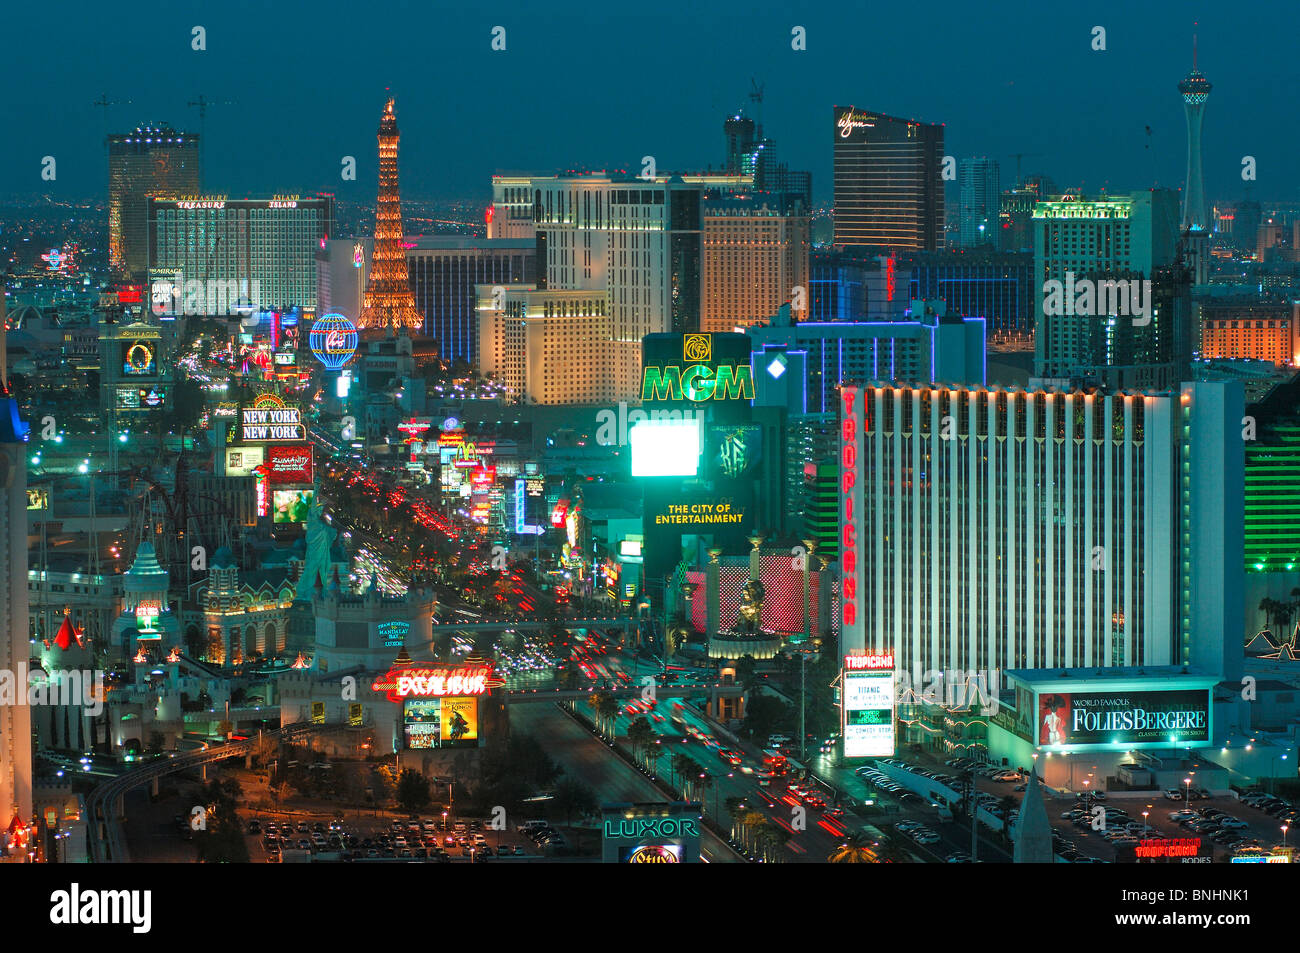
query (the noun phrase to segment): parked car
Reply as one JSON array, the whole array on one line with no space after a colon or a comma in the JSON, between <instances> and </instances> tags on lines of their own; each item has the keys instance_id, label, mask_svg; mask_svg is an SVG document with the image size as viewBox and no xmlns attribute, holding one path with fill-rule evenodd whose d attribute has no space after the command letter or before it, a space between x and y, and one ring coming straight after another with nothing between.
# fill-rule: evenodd
<instances>
[{"instance_id":1,"label":"parked car","mask_svg":"<svg viewBox=\"0 0 1300 953\"><path fill-rule=\"evenodd\" d=\"M1184 798L1182 790L1172 788L1164 791L1163 795L1165 799L1173 801L1182 801Z\"/></svg>"}]
</instances>

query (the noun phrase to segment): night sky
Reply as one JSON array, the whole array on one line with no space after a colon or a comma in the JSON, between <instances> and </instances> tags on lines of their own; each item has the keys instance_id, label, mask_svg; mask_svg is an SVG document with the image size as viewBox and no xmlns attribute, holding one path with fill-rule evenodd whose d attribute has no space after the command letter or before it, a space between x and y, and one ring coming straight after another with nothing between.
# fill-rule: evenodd
<instances>
[{"instance_id":1,"label":"night sky","mask_svg":"<svg viewBox=\"0 0 1300 953\"><path fill-rule=\"evenodd\" d=\"M411 197L486 200L493 171L550 171L562 167L639 169L642 155L654 155L660 170L717 168L723 157L722 118L746 102L752 76L765 85L763 122L782 159L813 172L817 200L831 196L831 106L843 103L946 125L945 151L955 156L990 155L1001 160L1003 188L1013 184L1016 152L1026 152L1022 171L1048 173L1059 185L1118 191L1152 185L1181 186L1185 170L1185 123L1176 85L1190 69L1193 20L1200 19L1200 67L1214 85L1205 119L1205 175L1209 200L1243 198L1242 156L1255 155L1259 166L1253 196L1263 201L1300 199L1300 138L1292 107L1300 98L1295 7L1289 3L1067 3L856 3L808 11L789 3L657 3L653 14L630 13L635 3L546 3L388 2L96 4L77 2L9 5L5 14L7 88L0 104L6 148L0 149L0 193L105 198L104 110L91 105L101 95L133 102L108 109L113 132L153 118L198 131L197 94L236 103L210 107L206 124L204 189L239 195L326 190L351 200L372 202L375 191L375 133L387 86L398 99L403 193ZM58 158L58 180L44 184L38 175L44 154ZM190 28L206 26L207 52L190 50ZM791 27L807 27L808 51L791 51ZM339 179L344 154L358 158L357 181ZM506 26L506 52L490 50L492 26ZM1106 27L1107 51L1090 49L1093 25Z\"/></svg>"}]
</instances>

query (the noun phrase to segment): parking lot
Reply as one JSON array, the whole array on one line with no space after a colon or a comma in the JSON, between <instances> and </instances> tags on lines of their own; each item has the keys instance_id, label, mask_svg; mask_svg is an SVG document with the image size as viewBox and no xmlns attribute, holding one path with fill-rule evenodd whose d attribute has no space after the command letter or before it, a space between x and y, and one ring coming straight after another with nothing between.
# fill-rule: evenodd
<instances>
[{"instance_id":1,"label":"parking lot","mask_svg":"<svg viewBox=\"0 0 1300 953\"><path fill-rule=\"evenodd\" d=\"M443 820L442 816L398 819L371 817L346 819L335 816L278 814L263 812L240 812L252 861L277 863L289 859L354 862L360 861L427 862L485 862L504 858L525 860L545 858L567 849L572 838L540 821L529 822L531 829L492 830L483 819Z\"/></svg>"}]
</instances>

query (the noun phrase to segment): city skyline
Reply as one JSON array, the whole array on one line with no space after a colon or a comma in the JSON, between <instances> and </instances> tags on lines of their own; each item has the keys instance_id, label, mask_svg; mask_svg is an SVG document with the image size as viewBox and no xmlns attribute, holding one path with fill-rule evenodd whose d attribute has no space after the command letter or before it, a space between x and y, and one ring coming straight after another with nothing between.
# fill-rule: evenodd
<instances>
[{"instance_id":1,"label":"city skyline","mask_svg":"<svg viewBox=\"0 0 1300 953\"><path fill-rule=\"evenodd\" d=\"M34 920L153 928L152 911L193 922L202 883L182 874L119 890L126 864L246 864L291 903L321 864L347 879L389 869L411 893L410 863L462 865L441 874L458 900L485 864L762 863L775 884L783 864L993 864L976 889L948 890L985 920L1058 909L997 880L1012 864L1103 863L1126 888L1169 873L1135 864L1299 863L1300 803L1300 194L1300 134L1271 116L1295 86L1281 9L1100 1L1073 11L1027 3L807 9L760 0L740 7L347 5L96 8L73 1L12 13L11 73L36 80L0 106L0 527L0 866L39 886ZM1148 890L1123 889L1070 925L1241 925L1282 906L1219 884L1227 868L1181 868L1207 889L1167 892L1182 909L1157 921Z\"/></svg>"},{"instance_id":2,"label":"city skyline","mask_svg":"<svg viewBox=\"0 0 1300 953\"><path fill-rule=\"evenodd\" d=\"M407 151L404 186L411 200L487 198L493 172L581 168L639 171L642 156L653 155L659 169L697 171L726 162L723 117L750 107L750 79L764 86L761 121L784 162L813 171L815 201L824 206L831 196L831 158L823 128L837 101L944 126L946 153L957 158L987 154L1004 168L1004 188L1013 185L1019 152L1022 173L1045 172L1061 186L1095 192L1184 186L1186 129L1177 84L1191 67L1193 31L1200 34L1199 67L1215 79L1215 102L1205 129L1205 181L1208 201L1287 197L1283 182L1300 174L1293 134L1269 121L1269 96L1292 81L1269 62L1252 56L1239 33L1257 28L1268 13L1217 20L1170 5L1135 12L1102 3L1088 20L1056 11L1037 11L1048 40L1013 48L990 70L982 53L1001 36L993 22L971 24L940 15L929 24L925 51L947 52L921 75L910 69L913 53L906 45L882 44L865 75L857 73L858 52L834 14L755 11L741 27L708 11L697 14L698 29L673 33L669 23L633 16L614 16L619 44L601 43L567 66L546 55L561 36L610 36L573 13L550 21L507 5L488 17L454 15L406 35L381 39L379 23L349 21L349 37L359 56L345 71L325 65L286 77L272 67L242 76L214 67L236 34L241 56L273 64L285 29L308 48L328 49L330 16L293 24L258 10L264 29L253 34L233 28L242 6L207 16L205 52L190 49L191 14L168 15L130 28L154 54L149 72L126 61L109 82L77 65L128 39L111 17L58 25L71 54L44 97L8 103L6 125L32 147L0 156L0 192L98 199L103 187L102 136L158 120L203 136L204 189L234 196L330 190L342 201L365 202L377 169L370 140L374 107L390 94L402 100ZM629 71L626 47L653 49L671 49L680 69ZM884 11L863 22L877 36L906 30L904 13ZM438 44L440 73L422 75L414 46L420 36ZM39 12L19 12L18 33L52 28ZM616 81L593 83L585 98L569 91L612 67ZM796 22L807 30L808 51L792 51L790 31ZM514 79L545 64L550 81L521 85ZM169 71L169 94L148 94L157 69ZM1258 184L1240 179L1244 156L1256 157ZM45 154L59 161L54 184L39 178ZM356 157L356 180L340 178L342 157ZM493 52L491 29L506 27L506 50ZM1106 51L1092 50L1094 25L1106 28ZM209 102L203 122L195 105L202 94ZM48 109L50 96L65 101L66 111ZM378 64L369 49L392 50ZM92 106L101 95L119 105ZM507 57L508 71L487 57Z\"/></svg>"}]
</instances>

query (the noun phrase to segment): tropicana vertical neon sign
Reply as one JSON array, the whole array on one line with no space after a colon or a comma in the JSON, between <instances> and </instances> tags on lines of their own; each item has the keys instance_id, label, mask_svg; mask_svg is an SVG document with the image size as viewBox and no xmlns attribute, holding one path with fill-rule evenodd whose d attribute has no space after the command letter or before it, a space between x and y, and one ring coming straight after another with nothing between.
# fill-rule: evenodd
<instances>
[{"instance_id":1,"label":"tropicana vertical neon sign","mask_svg":"<svg viewBox=\"0 0 1300 953\"><path fill-rule=\"evenodd\" d=\"M861 489L858 485L858 471L861 449L861 436L864 431L862 416L865 412L864 392L859 388L846 386L841 389L843 404L842 424L841 473L841 608L843 635L850 637L845 639L844 647L851 650L860 647L859 566L859 554L858 550L861 518Z\"/></svg>"}]
</instances>

